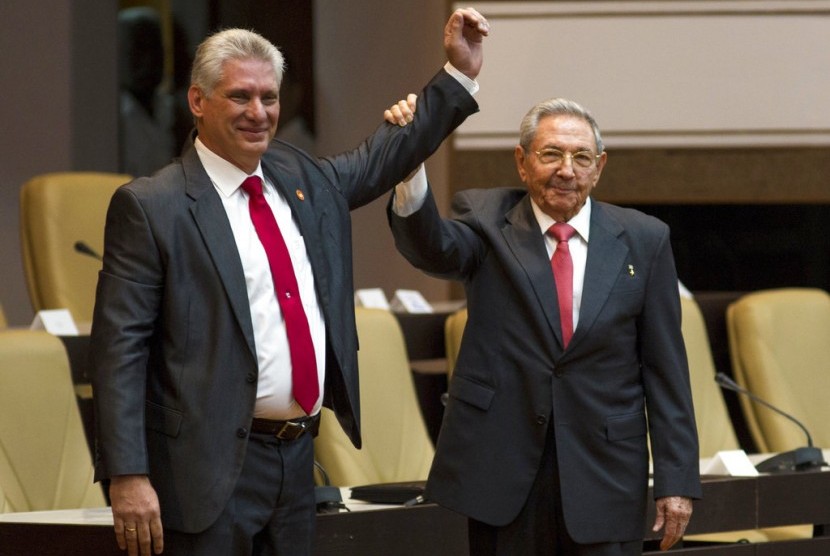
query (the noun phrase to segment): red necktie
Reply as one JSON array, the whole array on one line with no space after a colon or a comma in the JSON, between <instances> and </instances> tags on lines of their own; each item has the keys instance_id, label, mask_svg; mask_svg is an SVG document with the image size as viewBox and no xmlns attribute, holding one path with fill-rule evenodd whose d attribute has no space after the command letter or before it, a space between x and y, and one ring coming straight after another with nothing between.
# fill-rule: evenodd
<instances>
[{"instance_id":1,"label":"red necktie","mask_svg":"<svg viewBox=\"0 0 830 556\"><path fill-rule=\"evenodd\" d=\"M575 232L573 227L565 223L556 223L548 229L548 233L557 240L557 245L551 261L556 286L560 312L560 319L564 346L567 346L573 334L573 264L568 245L568 241Z\"/></svg>"},{"instance_id":2,"label":"red necktie","mask_svg":"<svg viewBox=\"0 0 830 556\"><path fill-rule=\"evenodd\" d=\"M272 211L263 194L261 177L256 176L247 177L241 187L249 196L249 212L257 234L266 252L274 283L275 293L285 321L292 367L293 396L305 412L310 415L319 396L319 385L315 353L308 322L301 300L298 286L289 253Z\"/></svg>"}]
</instances>

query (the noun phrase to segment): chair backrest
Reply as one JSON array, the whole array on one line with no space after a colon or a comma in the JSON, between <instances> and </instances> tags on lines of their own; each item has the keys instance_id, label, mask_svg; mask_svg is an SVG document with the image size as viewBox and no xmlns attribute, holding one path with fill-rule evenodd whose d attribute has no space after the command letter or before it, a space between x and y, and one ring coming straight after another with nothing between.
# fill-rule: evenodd
<instances>
[{"instance_id":1,"label":"chair backrest","mask_svg":"<svg viewBox=\"0 0 830 556\"><path fill-rule=\"evenodd\" d=\"M445 345L448 373L451 377L455 367L467 319L467 308L465 307L456 311L448 317L445 322Z\"/></svg>"},{"instance_id":2,"label":"chair backrest","mask_svg":"<svg viewBox=\"0 0 830 556\"><path fill-rule=\"evenodd\" d=\"M4 311L3 310L2 306L0 306L0 329L4 328L8 326Z\"/></svg>"},{"instance_id":3,"label":"chair backrest","mask_svg":"<svg viewBox=\"0 0 830 556\"><path fill-rule=\"evenodd\" d=\"M102 264L94 258L77 252L74 247L76 242L81 241L98 254L102 253L106 211L115 188L131 180L130 176L118 174L75 172L40 174L26 182L21 189L20 208L20 227L24 268L29 294L34 310L68 308L76 322L91 322L98 273Z\"/></svg>"},{"instance_id":4,"label":"chair backrest","mask_svg":"<svg viewBox=\"0 0 830 556\"><path fill-rule=\"evenodd\" d=\"M389 311L357 307L356 312L357 329L360 348L358 355L360 378L361 417L363 448L357 451L340 427L334 414L327 409L323 410L320 433L315 440L315 457L326 471L332 484L338 486L350 486L388 482L413 481L426 479L434 454L434 449L419 407L402 332L396 318Z\"/></svg>"},{"instance_id":5,"label":"chair backrest","mask_svg":"<svg viewBox=\"0 0 830 556\"><path fill-rule=\"evenodd\" d=\"M8 329L0 331L0 490L5 494L5 502L0 496L0 507L5 505L6 511L34 511L106 506L102 488L93 482L93 467L70 374L69 362L62 343L58 338L41 331Z\"/></svg>"},{"instance_id":6,"label":"chair backrest","mask_svg":"<svg viewBox=\"0 0 830 556\"><path fill-rule=\"evenodd\" d=\"M810 432L817 446L830 446L830 404L827 399L830 388L830 296L824 290L808 288L785 288L749 293L728 306L727 321L733 370L737 382L759 397L798 418ZM799 427L773 411L742 396L741 401L748 425L759 450L765 452L780 452L806 445L805 435Z\"/></svg>"},{"instance_id":7,"label":"chair backrest","mask_svg":"<svg viewBox=\"0 0 830 556\"><path fill-rule=\"evenodd\" d=\"M740 449L739 443L722 393L715 380L716 371L703 315L698 305L693 299L681 298L682 318L682 333L689 363L690 380L698 435L701 458L713 457L719 451Z\"/></svg>"}]
</instances>

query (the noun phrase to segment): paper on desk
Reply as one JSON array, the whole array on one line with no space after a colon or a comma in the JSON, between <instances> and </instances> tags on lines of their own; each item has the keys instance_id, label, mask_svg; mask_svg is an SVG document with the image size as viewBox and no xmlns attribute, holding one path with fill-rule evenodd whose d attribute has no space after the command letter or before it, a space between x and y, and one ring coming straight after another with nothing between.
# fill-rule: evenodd
<instances>
[{"instance_id":1,"label":"paper on desk","mask_svg":"<svg viewBox=\"0 0 830 556\"><path fill-rule=\"evenodd\" d=\"M41 310L37 312L30 327L31 330L44 330L52 335L61 336L76 336L80 334L69 309L51 309L49 310Z\"/></svg>"},{"instance_id":2,"label":"paper on desk","mask_svg":"<svg viewBox=\"0 0 830 556\"><path fill-rule=\"evenodd\" d=\"M390 310L390 306L388 301L385 296L384 291L380 288L367 288L365 289L358 289L355 293L355 305L363 307Z\"/></svg>"},{"instance_id":3,"label":"paper on desk","mask_svg":"<svg viewBox=\"0 0 830 556\"><path fill-rule=\"evenodd\" d=\"M705 465L701 468L701 474L706 475L750 476L758 476L758 472L743 450L731 450L727 451L720 451Z\"/></svg>"}]
</instances>

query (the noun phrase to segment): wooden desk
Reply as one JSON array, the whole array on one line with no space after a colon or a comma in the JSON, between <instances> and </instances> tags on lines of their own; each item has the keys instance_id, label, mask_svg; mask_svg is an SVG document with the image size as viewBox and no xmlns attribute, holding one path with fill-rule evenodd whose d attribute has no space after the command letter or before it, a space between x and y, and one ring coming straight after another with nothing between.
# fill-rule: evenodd
<instances>
[{"instance_id":1,"label":"wooden desk","mask_svg":"<svg viewBox=\"0 0 830 556\"><path fill-rule=\"evenodd\" d=\"M830 472L769 475L753 478L704 478L704 500L696 502L688 534L708 533L810 523L817 525L818 535L830 532ZM431 503L411 508L395 507L361 510L356 504L352 513L324 514L318 516L316 556L358 556L386 555L395 556L467 556L466 519ZM44 556L86 554L124 556L116 547L108 509L74 510L75 520L43 522L46 515L62 512L38 512L31 514L0 514L0 553L4 556L33 555ZM830 552L830 535L805 540L748 544L737 544L675 549L670 553L709 556L827 556ZM656 535L649 530L654 518L654 508L652 503L646 523L644 554L657 554ZM87 519L77 519L85 514Z\"/></svg>"},{"instance_id":2,"label":"wooden desk","mask_svg":"<svg viewBox=\"0 0 830 556\"><path fill-rule=\"evenodd\" d=\"M431 504L408 508L398 507L318 515L315 556L369 556L374 555L407 556L466 556L468 549L465 517ZM0 514L0 553L4 556L71 556L85 554L100 556L125 556L123 552L118 549L112 529L112 519L108 508L55 512L36 512L28 514ZM21 518L28 521L3 521Z\"/></svg>"},{"instance_id":3,"label":"wooden desk","mask_svg":"<svg viewBox=\"0 0 830 556\"><path fill-rule=\"evenodd\" d=\"M705 477L703 481L703 500L696 501L692 518L687 529L687 534L699 534L745 530L803 524L813 524L815 529L813 539L749 544L734 544L719 546L680 548L670 554L690 554L746 556L828 556L830 550L830 518L830 471L779 474L745 478ZM645 536L647 541L659 538L648 528L654 521L654 503L649 506ZM652 553L648 549L644 554Z\"/></svg>"}]
</instances>

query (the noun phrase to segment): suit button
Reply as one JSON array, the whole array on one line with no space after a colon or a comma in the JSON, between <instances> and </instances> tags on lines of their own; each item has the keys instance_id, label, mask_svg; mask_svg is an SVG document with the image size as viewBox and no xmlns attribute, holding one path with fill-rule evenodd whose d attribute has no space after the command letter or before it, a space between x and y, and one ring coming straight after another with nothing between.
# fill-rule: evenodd
<instances>
[{"instance_id":1,"label":"suit button","mask_svg":"<svg viewBox=\"0 0 830 556\"><path fill-rule=\"evenodd\" d=\"M256 374L252 372L251 372L246 375L246 380L248 383L252 383L256 382L257 378Z\"/></svg>"},{"instance_id":2,"label":"suit button","mask_svg":"<svg viewBox=\"0 0 830 556\"><path fill-rule=\"evenodd\" d=\"M237 429L236 433L237 437L241 438L245 438L248 436L248 432L246 428L242 427L241 427Z\"/></svg>"},{"instance_id":3,"label":"suit button","mask_svg":"<svg viewBox=\"0 0 830 556\"><path fill-rule=\"evenodd\" d=\"M541 425L545 425L547 422L547 420L545 416L543 415L538 415L536 420L537 424Z\"/></svg>"}]
</instances>

